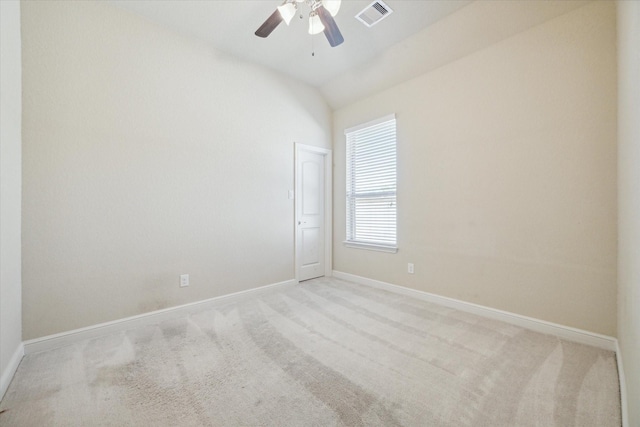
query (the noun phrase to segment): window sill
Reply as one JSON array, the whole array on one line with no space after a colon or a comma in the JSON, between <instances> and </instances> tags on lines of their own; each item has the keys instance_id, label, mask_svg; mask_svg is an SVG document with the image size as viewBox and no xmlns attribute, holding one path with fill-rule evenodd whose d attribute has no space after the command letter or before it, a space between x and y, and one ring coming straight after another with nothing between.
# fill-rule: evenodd
<instances>
[{"instance_id":1,"label":"window sill","mask_svg":"<svg viewBox=\"0 0 640 427\"><path fill-rule=\"evenodd\" d=\"M372 244L368 243L364 243L348 241L343 242L346 247L353 248L361 249L391 253L397 253L399 247L395 246L389 246Z\"/></svg>"}]
</instances>

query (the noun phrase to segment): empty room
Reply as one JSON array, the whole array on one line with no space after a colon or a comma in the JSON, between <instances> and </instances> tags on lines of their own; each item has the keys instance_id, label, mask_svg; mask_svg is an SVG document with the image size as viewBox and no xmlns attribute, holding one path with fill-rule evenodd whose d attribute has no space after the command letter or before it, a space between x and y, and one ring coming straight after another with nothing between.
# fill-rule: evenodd
<instances>
[{"instance_id":1,"label":"empty room","mask_svg":"<svg viewBox=\"0 0 640 427\"><path fill-rule=\"evenodd\" d=\"M0 426L640 426L640 1L625 0L0 0Z\"/></svg>"}]
</instances>

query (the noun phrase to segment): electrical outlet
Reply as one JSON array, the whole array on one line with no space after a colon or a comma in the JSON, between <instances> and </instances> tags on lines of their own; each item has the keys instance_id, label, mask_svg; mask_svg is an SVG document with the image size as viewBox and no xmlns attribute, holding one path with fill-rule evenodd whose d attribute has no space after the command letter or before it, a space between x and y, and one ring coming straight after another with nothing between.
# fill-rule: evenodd
<instances>
[{"instance_id":1,"label":"electrical outlet","mask_svg":"<svg viewBox=\"0 0 640 427\"><path fill-rule=\"evenodd\" d=\"M183 274L181 275L180 276L180 287L185 287L189 286L189 275L187 274Z\"/></svg>"},{"instance_id":2,"label":"electrical outlet","mask_svg":"<svg viewBox=\"0 0 640 427\"><path fill-rule=\"evenodd\" d=\"M412 263L408 263L408 266L407 270L409 274L414 274L414 264Z\"/></svg>"}]
</instances>

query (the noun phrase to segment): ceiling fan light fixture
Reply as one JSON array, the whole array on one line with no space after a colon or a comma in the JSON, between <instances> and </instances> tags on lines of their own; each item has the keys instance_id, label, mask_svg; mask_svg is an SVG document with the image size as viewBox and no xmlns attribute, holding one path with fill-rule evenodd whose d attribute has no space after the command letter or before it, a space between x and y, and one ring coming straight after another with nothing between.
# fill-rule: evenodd
<instances>
[{"instance_id":1,"label":"ceiling fan light fixture","mask_svg":"<svg viewBox=\"0 0 640 427\"><path fill-rule=\"evenodd\" d=\"M322 4L325 9L331 14L331 16L335 17L339 11L341 4L341 0L322 0Z\"/></svg>"},{"instance_id":2,"label":"ceiling fan light fixture","mask_svg":"<svg viewBox=\"0 0 640 427\"><path fill-rule=\"evenodd\" d=\"M286 2L282 5L277 7L278 10L281 16L287 25L289 25L292 19L295 15L297 10L297 5L294 3L288 3Z\"/></svg>"},{"instance_id":3,"label":"ceiling fan light fixture","mask_svg":"<svg viewBox=\"0 0 640 427\"><path fill-rule=\"evenodd\" d=\"M320 19L320 18L315 10L310 13L309 22L309 28L308 30L309 34L313 35L318 34L324 31L325 28Z\"/></svg>"},{"instance_id":4,"label":"ceiling fan light fixture","mask_svg":"<svg viewBox=\"0 0 640 427\"><path fill-rule=\"evenodd\" d=\"M320 33L324 34L331 47L335 47L343 43L344 39L333 17L337 13L342 0L303 0L311 10L309 17L308 33L312 35L316 35ZM294 16L297 15L298 3L303 2L300 0L283 0L280 6L278 6L260 27L255 31L255 35L262 38L268 37L281 22L285 21L288 26ZM300 15L301 20L304 17Z\"/></svg>"}]
</instances>

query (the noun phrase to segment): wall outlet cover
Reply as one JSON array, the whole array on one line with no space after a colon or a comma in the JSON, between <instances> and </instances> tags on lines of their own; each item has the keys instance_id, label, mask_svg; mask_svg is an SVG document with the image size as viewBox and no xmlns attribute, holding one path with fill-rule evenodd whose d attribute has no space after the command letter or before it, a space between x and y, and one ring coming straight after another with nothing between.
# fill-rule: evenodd
<instances>
[{"instance_id":1,"label":"wall outlet cover","mask_svg":"<svg viewBox=\"0 0 640 427\"><path fill-rule=\"evenodd\" d=\"M187 274L183 274L181 275L180 276L180 287L185 287L189 286L189 275Z\"/></svg>"}]
</instances>

